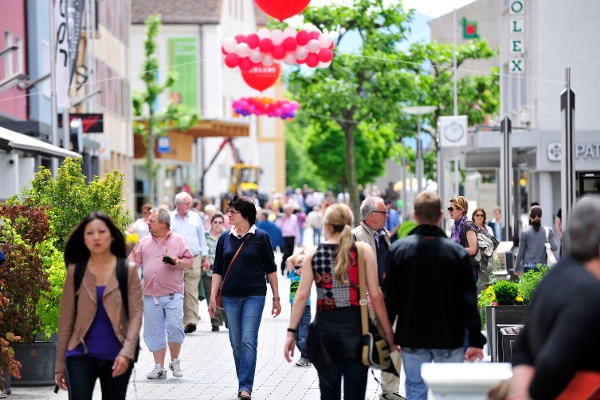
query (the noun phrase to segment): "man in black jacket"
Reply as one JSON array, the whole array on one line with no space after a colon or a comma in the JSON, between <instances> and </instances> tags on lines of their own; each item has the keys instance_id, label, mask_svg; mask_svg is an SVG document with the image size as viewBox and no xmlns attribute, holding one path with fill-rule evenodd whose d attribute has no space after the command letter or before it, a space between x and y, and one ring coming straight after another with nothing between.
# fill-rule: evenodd
<instances>
[{"instance_id":1,"label":"man in black jacket","mask_svg":"<svg viewBox=\"0 0 600 400\"><path fill-rule=\"evenodd\" d=\"M566 256L545 276L536 289L525 324L513 348L513 376L509 399L553 399L563 392L578 371L592 371L600 374L600 347L597 342L600 335L600 230L597 225L600 218L600 196L591 196L582 199L575 205L564 234L568 248ZM578 398L570 392L566 392L562 398Z\"/></svg>"},{"instance_id":2,"label":"man in black jacket","mask_svg":"<svg viewBox=\"0 0 600 400\"><path fill-rule=\"evenodd\" d=\"M438 226L443 214L439 197L435 193L424 191L417 196L414 203L414 217L418 225L407 237L392 244L388 258L384 291L389 318L393 321L398 316L394 342L401 346L403 363L406 375L406 397L412 400L427 399L428 389L421 376L421 364L429 362L462 362L463 358L470 362L483 358L483 347L486 341L481 332L481 320L477 309L476 288L472 273L471 260L464 248L450 240ZM465 354L463 350L465 327L469 330L470 344Z\"/></svg>"}]
</instances>

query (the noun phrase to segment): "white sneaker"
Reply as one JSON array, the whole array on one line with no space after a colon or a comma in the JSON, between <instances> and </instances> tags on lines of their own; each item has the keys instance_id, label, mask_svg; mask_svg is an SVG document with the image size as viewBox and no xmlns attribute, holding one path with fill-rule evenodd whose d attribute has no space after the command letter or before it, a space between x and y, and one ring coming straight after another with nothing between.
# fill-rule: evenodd
<instances>
[{"instance_id":1,"label":"white sneaker","mask_svg":"<svg viewBox=\"0 0 600 400\"><path fill-rule=\"evenodd\" d=\"M296 363L295 365L298 366L310 366L311 364L310 360L309 360L305 358L301 357Z\"/></svg>"},{"instance_id":2,"label":"white sneaker","mask_svg":"<svg viewBox=\"0 0 600 400\"><path fill-rule=\"evenodd\" d=\"M167 372L160 364L156 364L154 368L147 376L148 379L166 379L167 377Z\"/></svg>"},{"instance_id":3,"label":"white sneaker","mask_svg":"<svg viewBox=\"0 0 600 400\"><path fill-rule=\"evenodd\" d=\"M170 362L169 367L172 372L173 372L173 376L176 377L183 377L183 374L181 370L180 364L180 360L178 359L174 359Z\"/></svg>"}]
</instances>

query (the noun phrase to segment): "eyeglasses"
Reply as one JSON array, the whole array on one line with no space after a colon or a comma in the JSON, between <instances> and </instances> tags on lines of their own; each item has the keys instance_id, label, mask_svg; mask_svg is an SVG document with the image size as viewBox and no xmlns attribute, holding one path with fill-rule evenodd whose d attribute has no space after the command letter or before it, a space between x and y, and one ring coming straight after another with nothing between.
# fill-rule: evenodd
<instances>
[{"instance_id":1,"label":"eyeglasses","mask_svg":"<svg viewBox=\"0 0 600 400\"><path fill-rule=\"evenodd\" d=\"M294 265L294 269L298 270L303 268L302 267L301 265L300 265Z\"/></svg>"},{"instance_id":2,"label":"eyeglasses","mask_svg":"<svg viewBox=\"0 0 600 400\"><path fill-rule=\"evenodd\" d=\"M229 214L237 214L241 213L240 211L236 211L231 209L228 209L226 213Z\"/></svg>"},{"instance_id":3,"label":"eyeglasses","mask_svg":"<svg viewBox=\"0 0 600 400\"><path fill-rule=\"evenodd\" d=\"M376 211L372 211L372 213L387 214L389 213L387 211L383 211L375 210Z\"/></svg>"},{"instance_id":4,"label":"eyeglasses","mask_svg":"<svg viewBox=\"0 0 600 400\"><path fill-rule=\"evenodd\" d=\"M474 214L475 217L484 217L484 215L482 214Z\"/></svg>"},{"instance_id":5,"label":"eyeglasses","mask_svg":"<svg viewBox=\"0 0 600 400\"><path fill-rule=\"evenodd\" d=\"M448 210L450 212L452 212L456 210L461 210L458 208L448 207L447 211Z\"/></svg>"}]
</instances>

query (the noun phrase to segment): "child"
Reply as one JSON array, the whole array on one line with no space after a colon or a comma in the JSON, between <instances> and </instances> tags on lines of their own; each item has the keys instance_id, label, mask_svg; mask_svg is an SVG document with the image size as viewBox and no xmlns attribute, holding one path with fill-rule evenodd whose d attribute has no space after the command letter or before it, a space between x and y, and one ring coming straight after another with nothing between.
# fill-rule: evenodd
<instances>
[{"instance_id":1,"label":"child","mask_svg":"<svg viewBox=\"0 0 600 400\"><path fill-rule=\"evenodd\" d=\"M309 299L295 334L295 340L300 352L301 358L296 362L296 366L310 366L311 364L306 347L306 342L308 331L308 327L311 320L311 314L310 299ZM305 253L303 250L289 257L286 261L288 271L290 280L290 303L293 307L294 298L300 283L300 280L302 272L302 264Z\"/></svg>"}]
</instances>

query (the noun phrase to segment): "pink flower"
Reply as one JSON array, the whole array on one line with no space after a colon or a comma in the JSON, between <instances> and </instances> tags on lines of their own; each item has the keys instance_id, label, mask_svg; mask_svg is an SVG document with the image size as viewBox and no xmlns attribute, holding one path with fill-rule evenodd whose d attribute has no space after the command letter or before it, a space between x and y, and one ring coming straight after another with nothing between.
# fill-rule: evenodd
<instances>
[{"instance_id":1,"label":"pink flower","mask_svg":"<svg viewBox=\"0 0 600 400\"><path fill-rule=\"evenodd\" d=\"M492 306L496 306L500 305L496 302L492 302L492 304L491 302Z\"/></svg>"}]
</instances>

